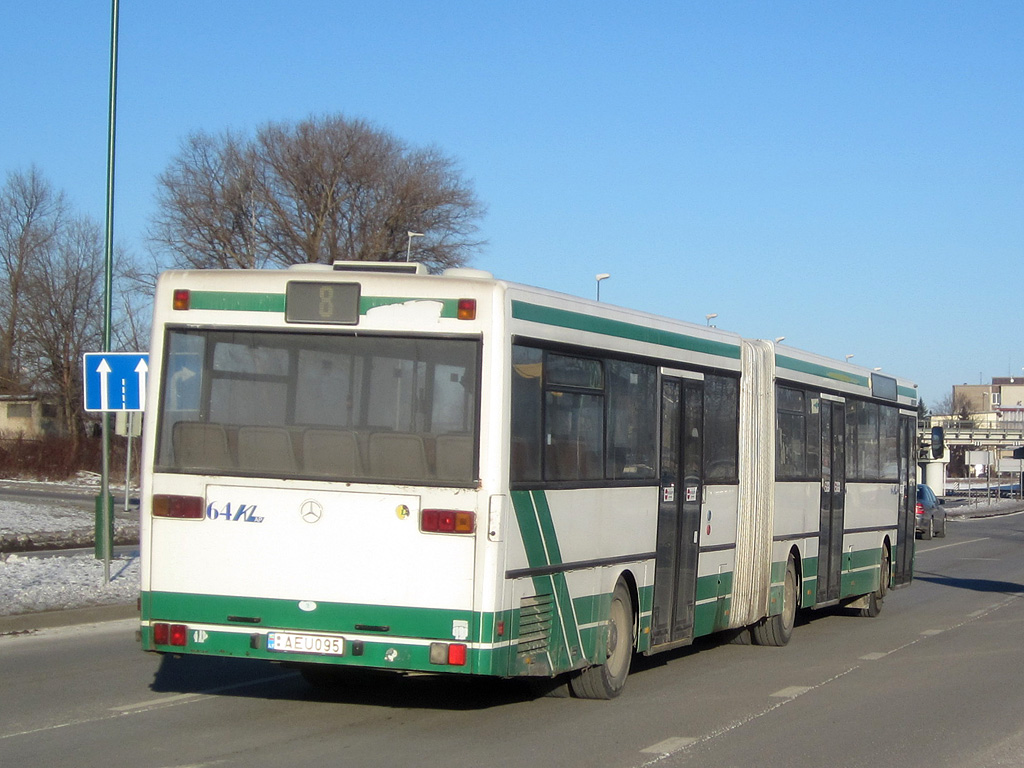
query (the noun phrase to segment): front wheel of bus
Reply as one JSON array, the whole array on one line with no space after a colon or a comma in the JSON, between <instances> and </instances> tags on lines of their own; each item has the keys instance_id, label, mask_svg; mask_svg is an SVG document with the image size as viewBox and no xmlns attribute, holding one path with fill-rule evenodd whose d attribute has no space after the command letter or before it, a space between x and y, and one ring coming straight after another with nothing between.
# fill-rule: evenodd
<instances>
[{"instance_id":1,"label":"front wheel of bus","mask_svg":"<svg viewBox=\"0 0 1024 768\"><path fill-rule=\"evenodd\" d=\"M634 644L634 613L629 591L623 582L619 581L616 585L612 598L606 636L606 659L603 664L585 669L571 679L570 684L573 694L580 698L597 699L610 699L620 695L629 672Z\"/></svg>"}]
</instances>

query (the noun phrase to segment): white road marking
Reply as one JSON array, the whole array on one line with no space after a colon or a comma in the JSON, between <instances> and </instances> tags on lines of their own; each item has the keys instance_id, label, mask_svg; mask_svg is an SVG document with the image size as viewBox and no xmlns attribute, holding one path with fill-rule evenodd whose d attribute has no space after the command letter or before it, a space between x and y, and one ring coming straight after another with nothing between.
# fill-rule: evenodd
<instances>
[{"instance_id":1,"label":"white road marking","mask_svg":"<svg viewBox=\"0 0 1024 768\"><path fill-rule=\"evenodd\" d=\"M774 698L795 698L813 689L808 686L790 686L769 695Z\"/></svg>"},{"instance_id":2,"label":"white road marking","mask_svg":"<svg viewBox=\"0 0 1024 768\"><path fill-rule=\"evenodd\" d=\"M981 538L948 544L947 544L926 549L916 549L915 555L918 556L941 550L947 548L965 545L987 540L991 537L983 537Z\"/></svg>"},{"instance_id":3,"label":"white road marking","mask_svg":"<svg viewBox=\"0 0 1024 768\"><path fill-rule=\"evenodd\" d=\"M215 687L201 692L174 695L141 703L110 708L106 714L82 718L12 733L0 734L0 741L16 737L57 730L71 726L84 725L147 712L161 708L198 701L204 701L221 692L247 687L255 686L288 678L294 677L296 673L289 673L244 682Z\"/></svg>"},{"instance_id":4,"label":"white road marking","mask_svg":"<svg viewBox=\"0 0 1024 768\"><path fill-rule=\"evenodd\" d=\"M696 742L696 739L691 737L672 737L644 749L640 752L667 756Z\"/></svg>"}]
</instances>

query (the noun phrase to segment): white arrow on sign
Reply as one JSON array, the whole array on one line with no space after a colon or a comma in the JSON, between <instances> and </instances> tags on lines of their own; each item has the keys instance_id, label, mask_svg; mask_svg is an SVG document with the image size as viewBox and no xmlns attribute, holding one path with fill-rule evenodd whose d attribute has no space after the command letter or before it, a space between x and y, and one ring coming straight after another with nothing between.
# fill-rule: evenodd
<instances>
[{"instance_id":1,"label":"white arrow on sign","mask_svg":"<svg viewBox=\"0 0 1024 768\"><path fill-rule=\"evenodd\" d=\"M134 371L138 374L139 397L139 409L145 411L146 387L146 381L148 370L148 366L145 358L141 358Z\"/></svg>"},{"instance_id":2,"label":"white arrow on sign","mask_svg":"<svg viewBox=\"0 0 1024 768\"><path fill-rule=\"evenodd\" d=\"M99 365L97 367L97 371L100 375L100 401L103 408L107 408L109 385L108 378L112 370L106 359L102 358Z\"/></svg>"}]
</instances>

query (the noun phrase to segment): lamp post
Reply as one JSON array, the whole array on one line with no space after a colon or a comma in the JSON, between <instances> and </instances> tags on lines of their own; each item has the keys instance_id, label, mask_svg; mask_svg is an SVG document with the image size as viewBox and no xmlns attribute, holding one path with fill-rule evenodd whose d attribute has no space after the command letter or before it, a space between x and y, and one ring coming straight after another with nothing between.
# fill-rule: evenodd
<instances>
[{"instance_id":1,"label":"lamp post","mask_svg":"<svg viewBox=\"0 0 1024 768\"><path fill-rule=\"evenodd\" d=\"M854 356L854 354L846 354L845 357L846 362L849 362L851 358L855 357Z\"/></svg>"},{"instance_id":2,"label":"lamp post","mask_svg":"<svg viewBox=\"0 0 1024 768\"><path fill-rule=\"evenodd\" d=\"M408 240L407 243L407 256L406 261L409 262L411 257L411 245L413 237L425 237L424 233L420 233L409 231L407 231Z\"/></svg>"},{"instance_id":3,"label":"lamp post","mask_svg":"<svg viewBox=\"0 0 1024 768\"><path fill-rule=\"evenodd\" d=\"M710 313L705 315L707 327L711 327L711 320L712 320L718 317L718 313Z\"/></svg>"},{"instance_id":4,"label":"lamp post","mask_svg":"<svg viewBox=\"0 0 1024 768\"><path fill-rule=\"evenodd\" d=\"M113 234L114 218L114 181L115 157L116 105L118 53L119 0L111 0L111 29L108 116L106 207L104 257L103 352L111 351L112 329ZM96 538L95 547L96 557L104 561L104 584L110 584L110 570L112 554L113 500L109 492L111 435L110 414L104 411L101 415L101 485L96 507Z\"/></svg>"},{"instance_id":5,"label":"lamp post","mask_svg":"<svg viewBox=\"0 0 1024 768\"><path fill-rule=\"evenodd\" d=\"M596 300L600 302L600 290L602 281L608 279L611 275L608 273L600 273L595 276L596 278Z\"/></svg>"}]
</instances>

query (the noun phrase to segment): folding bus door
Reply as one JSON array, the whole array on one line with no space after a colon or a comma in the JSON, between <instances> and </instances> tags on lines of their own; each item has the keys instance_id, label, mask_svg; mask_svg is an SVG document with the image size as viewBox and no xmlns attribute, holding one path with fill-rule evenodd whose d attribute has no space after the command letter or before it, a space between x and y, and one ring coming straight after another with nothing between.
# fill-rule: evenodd
<instances>
[{"instance_id":1,"label":"folding bus door","mask_svg":"<svg viewBox=\"0 0 1024 768\"><path fill-rule=\"evenodd\" d=\"M822 462L817 590L817 603L824 603L838 600L841 593L841 577L845 508L846 463L845 454L845 407L843 403L821 399L821 456Z\"/></svg>"},{"instance_id":2,"label":"folding bus door","mask_svg":"<svg viewBox=\"0 0 1024 768\"><path fill-rule=\"evenodd\" d=\"M916 467L915 463L917 446L916 419L911 416L901 416L899 423L899 491L896 550L894 556L895 566L894 585L898 586L909 583L912 579L915 542Z\"/></svg>"},{"instance_id":3,"label":"folding bus door","mask_svg":"<svg viewBox=\"0 0 1024 768\"><path fill-rule=\"evenodd\" d=\"M693 637L702 495L704 381L665 377L662 383L661 451L661 498L659 504L651 647L664 647L689 643Z\"/></svg>"}]
</instances>

